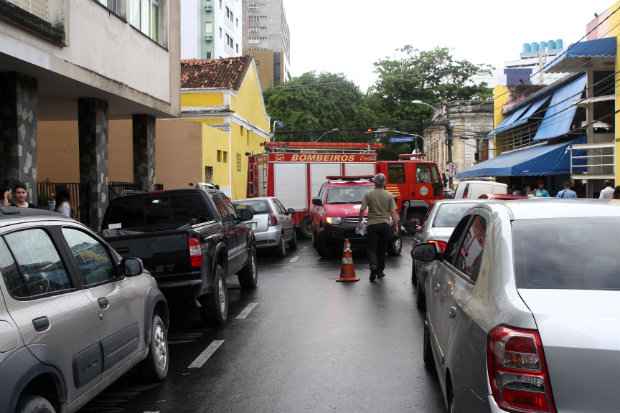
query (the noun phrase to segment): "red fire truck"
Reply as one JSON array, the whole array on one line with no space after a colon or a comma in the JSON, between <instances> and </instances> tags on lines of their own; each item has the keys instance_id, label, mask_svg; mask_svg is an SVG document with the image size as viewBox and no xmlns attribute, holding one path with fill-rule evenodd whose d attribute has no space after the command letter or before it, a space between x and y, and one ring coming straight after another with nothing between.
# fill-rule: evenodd
<instances>
[{"instance_id":1,"label":"red fire truck","mask_svg":"<svg viewBox=\"0 0 620 413\"><path fill-rule=\"evenodd\" d=\"M250 157L248 179L248 197L274 196L280 199L286 207L295 209L294 222L306 237L312 236L310 212L313 199L329 176L358 176L371 175L381 172L386 175L388 184L386 189L394 194L406 228L410 229L407 223L415 223L422 220L435 200L443 197L443 185L436 164L426 161L415 155L402 155L398 161L377 161L377 150L383 146L378 144L319 142L272 142L265 145L266 153Z\"/></svg>"}]
</instances>

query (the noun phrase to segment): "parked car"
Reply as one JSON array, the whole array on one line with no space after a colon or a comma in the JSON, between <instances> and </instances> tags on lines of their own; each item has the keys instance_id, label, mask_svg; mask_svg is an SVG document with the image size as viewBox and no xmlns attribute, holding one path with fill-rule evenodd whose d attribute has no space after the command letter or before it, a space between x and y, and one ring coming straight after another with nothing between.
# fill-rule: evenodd
<instances>
[{"instance_id":1,"label":"parked car","mask_svg":"<svg viewBox=\"0 0 620 413\"><path fill-rule=\"evenodd\" d=\"M454 199L478 199L481 195L490 194L497 194L506 195L508 192L508 186L509 185L492 181L463 181L458 183Z\"/></svg>"},{"instance_id":2,"label":"parked car","mask_svg":"<svg viewBox=\"0 0 620 413\"><path fill-rule=\"evenodd\" d=\"M0 360L0 412L32 413L75 412L121 376L136 366L146 378L159 381L166 378L169 366L167 335L169 320L167 303L156 282L144 269L141 260L136 258L122 258L102 239L83 225L54 213L32 209L0 208Z\"/></svg>"},{"instance_id":3,"label":"parked car","mask_svg":"<svg viewBox=\"0 0 620 413\"><path fill-rule=\"evenodd\" d=\"M617 303L620 296L620 256L617 250L617 235L620 231L620 209L616 203L596 201L529 200L504 203L490 203L477 205L459 222L443 255L430 243L416 247L415 258L432 264L426 282L427 311L424 332L424 360L427 367L436 371L449 412L617 412L620 398L616 383L620 346L613 325L620 315Z\"/></svg>"},{"instance_id":4,"label":"parked car","mask_svg":"<svg viewBox=\"0 0 620 413\"><path fill-rule=\"evenodd\" d=\"M483 194L477 199L490 200L497 200L501 201L518 200L527 199L530 197L522 195L499 194Z\"/></svg>"},{"instance_id":5,"label":"parked car","mask_svg":"<svg viewBox=\"0 0 620 413\"><path fill-rule=\"evenodd\" d=\"M366 194L374 189L374 184L370 181L370 177L328 177L326 182L322 185L318 194L312 201L313 206L311 210L313 239L313 245L321 257L326 258L333 257L342 253L344 240L349 239L355 249L365 246L368 238L357 233L356 228L360 222L360 211L363 198ZM402 250L402 239L398 233L388 245L388 253L393 256L399 256Z\"/></svg>"},{"instance_id":6,"label":"parked car","mask_svg":"<svg viewBox=\"0 0 620 413\"><path fill-rule=\"evenodd\" d=\"M446 200L442 201L437 201L428 216L424 225L414 236L416 244L430 243L434 243L442 253L445 249L448 241L455 227L467 211L479 203L478 201L464 200ZM412 259L412 283L416 289L416 303L419 310L425 311L425 299L424 290L426 269L427 265L419 261L414 258L415 244L411 251Z\"/></svg>"},{"instance_id":7,"label":"parked car","mask_svg":"<svg viewBox=\"0 0 620 413\"><path fill-rule=\"evenodd\" d=\"M254 232L243 222L252 220L253 214L249 209L236 210L226 195L214 188L206 187L202 189L187 189L138 194L115 199L110 204L106 212L102 227L104 236L121 255L140 257L157 280L165 294L186 297L197 302L204 318L222 324L227 321L229 304L228 290L229 278L236 274L243 289L252 289L257 286L258 278Z\"/></svg>"},{"instance_id":8,"label":"parked car","mask_svg":"<svg viewBox=\"0 0 620 413\"><path fill-rule=\"evenodd\" d=\"M263 197L242 200L233 202L235 206L246 207L251 209L254 215L251 221L247 221L254 231L256 240L256 245L258 249L271 248L275 248L281 257L286 257L289 247L292 249L297 249L297 238L296 229L292 217L295 212L295 209L287 209L276 197Z\"/></svg>"}]
</instances>

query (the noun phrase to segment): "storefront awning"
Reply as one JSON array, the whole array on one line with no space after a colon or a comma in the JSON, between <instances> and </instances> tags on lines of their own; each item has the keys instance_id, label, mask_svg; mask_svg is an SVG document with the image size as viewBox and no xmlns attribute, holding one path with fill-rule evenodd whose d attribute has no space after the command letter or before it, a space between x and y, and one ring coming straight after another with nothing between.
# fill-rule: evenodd
<instances>
[{"instance_id":1,"label":"storefront awning","mask_svg":"<svg viewBox=\"0 0 620 413\"><path fill-rule=\"evenodd\" d=\"M513 128L515 125L521 118L530 107L530 105L527 105L518 109L514 112L506 117L500 124L497 128L492 131L487 137L491 138L495 135L505 132Z\"/></svg>"},{"instance_id":2,"label":"storefront awning","mask_svg":"<svg viewBox=\"0 0 620 413\"><path fill-rule=\"evenodd\" d=\"M554 93L549 106L533 140L538 141L547 140L559 137L569 132L576 113L578 103L581 99L586 86L587 76L584 74L557 89Z\"/></svg>"},{"instance_id":3,"label":"storefront awning","mask_svg":"<svg viewBox=\"0 0 620 413\"><path fill-rule=\"evenodd\" d=\"M611 37L576 43L572 45L563 53L551 61L545 68L545 72L564 73L574 73L583 72L587 70L604 71L611 71L615 70L615 65L617 49L617 41L616 37Z\"/></svg>"},{"instance_id":4,"label":"storefront awning","mask_svg":"<svg viewBox=\"0 0 620 413\"><path fill-rule=\"evenodd\" d=\"M543 145L531 147L501 155L493 159L478 164L469 169L457 174L457 179L485 177L494 177L568 175L570 172L570 152L568 149L569 145L586 142L584 137L572 141L550 145Z\"/></svg>"}]
</instances>

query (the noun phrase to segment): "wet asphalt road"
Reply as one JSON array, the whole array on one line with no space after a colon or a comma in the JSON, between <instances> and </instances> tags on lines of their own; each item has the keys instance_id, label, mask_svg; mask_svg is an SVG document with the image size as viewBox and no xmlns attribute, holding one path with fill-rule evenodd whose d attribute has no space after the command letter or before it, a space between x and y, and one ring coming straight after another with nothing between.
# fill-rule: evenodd
<instances>
[{"instance_id":1,"label":"wet asphalt road","mask_svg":"<svg viewBox=\"0 0 620 413\"><path fill-rule=\"evenodd\" d=\"M345 286L335 281L339 273L339 262L320 260L310 245L305 243L285 260L266 255L259 258L259 287L255 292L242 294L238 287L231 291L231 321L223 328L204 327L195 312L179 303L174 303L173 325L170 334L171 365L167 382L155 385L143 385L130 374L123 378L84 408L79 413L131 413L156 412L163 413L228 412L241 413L284 412L444 412L437 381L424 370L422 358L422 317L416 312L410 278L410 245L406 243L402 257L388 259L387 278L375 284L369 284L365 258L356 256L356 266L361 282Z\"/></svg>"}]
</instances>

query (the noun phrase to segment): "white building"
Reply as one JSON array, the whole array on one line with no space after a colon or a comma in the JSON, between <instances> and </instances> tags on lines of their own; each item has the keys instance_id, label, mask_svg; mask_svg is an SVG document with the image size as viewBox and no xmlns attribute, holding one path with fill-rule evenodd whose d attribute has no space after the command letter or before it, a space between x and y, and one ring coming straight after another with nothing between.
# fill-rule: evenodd
<instances>
[{"instance_id":1,"label":"white building","mask_svg":"<svg viewBox=\"0 0 620 413\"><path fill-rule=\"evenodd\" d=\"M181 53L182 59L205 59L235 57L243 55L243 15L242 0L183 0L181 6L181 38L182 44Z\"/></svg>"}]
</instances>

